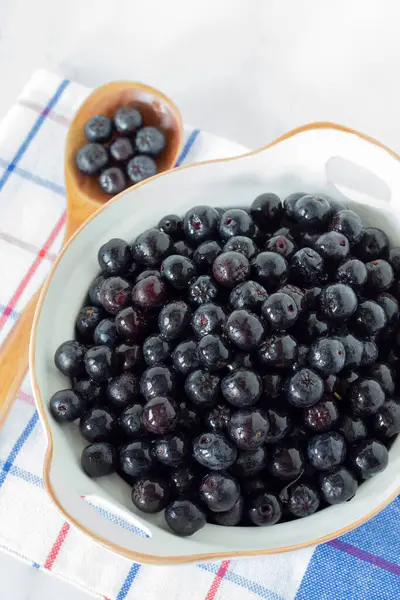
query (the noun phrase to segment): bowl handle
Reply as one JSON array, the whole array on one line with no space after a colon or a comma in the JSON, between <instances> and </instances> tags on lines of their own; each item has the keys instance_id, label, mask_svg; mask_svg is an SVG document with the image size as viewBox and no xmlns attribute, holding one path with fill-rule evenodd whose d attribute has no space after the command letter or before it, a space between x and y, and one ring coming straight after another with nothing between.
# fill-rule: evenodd
<instances>
[{"instance_id":1,"label":"bowl handle","mask_svg":"<svg viewBox=\"0 0 400 600\"><path fill-rule=\"evenodd\" d=\"M68 484L63 474L58 470L52 468L46 482L46 487L52 499L67 521L96 541L136 562L163 564L187 562L187 555L210 552L208 547L199 539L198 535L190 539L183 539L173 534L166 526L163 515L145 515L146 521L141 518L118 503L117 508L103 500L102 495L96 486L90 486L91 480L85 482L86 496L80 495L76 488ZM140 529L144 534L133 532L134 527ZM95 507L97 498L100 511Z\"/></svg>"},{"instance_id":2,"label":"bowl handle","mask_svg":"<svg viewBox=\"0 0 400 600\"><path fill-rule=\"evenodd\" d=\"M330 160L338 157L369 172L386 185L390 193L389 203L394 210L400 210L400 157L391 150L379 142L363 134L341 126L329 123L314 123L294 130L276 140L253 156L259 166L263 166L272 172L290 167L308 170L310 177L310 181L317 185L322 184L327 189L338 195L338 188L330 182L327 173L327 166ZM371 201L375 206L388 202L374 199ZM368 203L368 199L364 199L364 203Z\"/></svg>"}]
</instances>

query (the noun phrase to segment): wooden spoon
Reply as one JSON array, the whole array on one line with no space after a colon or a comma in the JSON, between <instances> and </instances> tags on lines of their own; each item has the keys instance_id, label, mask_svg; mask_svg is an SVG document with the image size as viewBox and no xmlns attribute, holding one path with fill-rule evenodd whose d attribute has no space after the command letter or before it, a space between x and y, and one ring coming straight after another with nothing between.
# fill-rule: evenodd
<instances>
[{"instance_id":1,"label":"wooden spoon","mask_svg":"<svg viewBox=\"0 0 400 600\"><path fill-rule=\"evenodd\" d=\"M69 128L67 136L65 152L65 174L67 198L67 221L64 242L84 223L86 219L102 206L110 198L99 188L96 178L90 178L79 172L75 164L75 157L78 149L87 143L84 134L84 124L92 116L102 114L112 118L118 107L127 105L136 107L141 111L146 125L154 125L160 128L166 136L167 143L165 149L156 159L158 173L168 170L176 163L182 143L183 131L181 116L175 104L160 92L150 87L134 82L123 81L109 83L93 91L79 108ZM41 290L39 289L31 299L2 346L0 352L0 428L15 398L28 367L28 352L30 335L34 314Z\"/></svg>"}]
</instances>

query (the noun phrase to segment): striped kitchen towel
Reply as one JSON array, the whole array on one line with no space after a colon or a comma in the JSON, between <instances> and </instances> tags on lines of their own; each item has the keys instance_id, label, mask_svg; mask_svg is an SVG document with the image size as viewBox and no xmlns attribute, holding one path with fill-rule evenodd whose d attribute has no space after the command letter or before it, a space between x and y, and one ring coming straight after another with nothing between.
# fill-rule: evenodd
<instances>
[{"instance_id":1,"label":"striped kitchen towel","mask_svg":"<svg viewBox=\"0 0 400 600\"><path fill-rule=\"evenodd\" d=\"M393 600L400 597L400 502L397 498L379 515L353 532L319 547L273 556L234 561L213 562L179 567L140 566L116 555L96 544L65 523L44 492L41 474L46 441L34 405L29 383L26 379L0 434L0 548L31 563L33 568L46 570L102 598L121 599L171 600L179 597L188 600L238 599L299 600ZM88 92L86 88L41 70L33 76L15 105L0 126L0 343L10 330L30 297L46 276L61 245L64 233L66 204L63 173L63 158L65 138L69 121ZM194 129L186 128L185 141L179 163L237 154L244 150L238 145ZM132 526L99 507L105 518L116 520L123 528Z\"/></svg>"}]
</instances>

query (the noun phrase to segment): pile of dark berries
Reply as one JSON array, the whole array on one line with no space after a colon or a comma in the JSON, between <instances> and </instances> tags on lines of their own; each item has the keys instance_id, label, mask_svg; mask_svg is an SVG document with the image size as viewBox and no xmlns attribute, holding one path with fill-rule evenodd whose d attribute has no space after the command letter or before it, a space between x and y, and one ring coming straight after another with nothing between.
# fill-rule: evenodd
<instances>
[{"instance_id":1,"label":"pile of dark berries","mask_svg":"<svg viewBox=\"0 0 400 600\"><path fill-rule=\"evenodd\" d=\"M132 487L132 503L143 512L154 513L165 509L166 522L177 535L189 536L209 522L224 525L267 525L307 516L330 505L351 500L361 483L387 467L390 443L400 431L400 403L396 381L400 366L400 248L391 248L385 232L365 226L359 216L341 203L302 193L290 195L282 204L275 194L265 193L255 199L249 210L195 206L182 217L170 214L131 243L112 238L97 252L101 271L89 287L87 301L76 318L76 339L64 342L55 353L55 364L71 381L73 388L59 391L50 399L50 410L58 422L79 420L80 432L88 443L81 456L82 469L92 478L116 472Z\"/></svg>"},{"instance_id":2,"label":"pile of dark berries","mask_svg":"<svg viewBox=\"0 0 400 600\"><path fill-rule=\"evenodd\" d=\"M97 176L99 185L103 192L109 195L118 194L126 188L156 174L157 166L155 159L164 149L166 145L166 139L164 133L158 128L151 126L145 126L142 115L139 110L131 106L123 106L118 109L112 119L102 115L94 116L86 122L84 132L88 143L79 150L76 156L76 164L78 169L87 176Z\"/></svg>"}]
</instances>

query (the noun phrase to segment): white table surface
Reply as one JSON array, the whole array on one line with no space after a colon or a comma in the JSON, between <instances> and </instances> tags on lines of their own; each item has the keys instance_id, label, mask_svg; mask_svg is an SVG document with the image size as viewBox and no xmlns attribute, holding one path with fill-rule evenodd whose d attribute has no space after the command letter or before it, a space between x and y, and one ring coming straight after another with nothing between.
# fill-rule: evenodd
<instances>
[{"instance_id":1,"label":"white table surface","mask_svg":"<svg viewBox=\"0 0 400 600\"><path fill-rule=\"evenodd\" d=\"M161 89L176 101L186 122L235 140L249 147L261 146L293 127L315 120L330 120L347 125L373 136L400 152L400 75L399 0L214 0L191 1L177 0L0 0L0 118L3 117L34 70L41 67L53 70L89 86L95 86L111 79L137 79ZM17 600L87 600L92 596L1 553L0 555L1 598Z\"/></svg>"}]
</instances>

